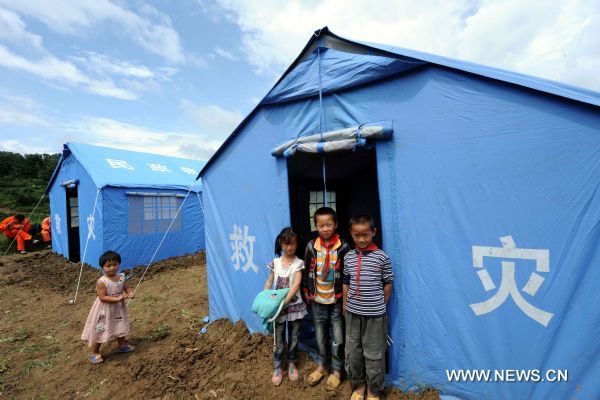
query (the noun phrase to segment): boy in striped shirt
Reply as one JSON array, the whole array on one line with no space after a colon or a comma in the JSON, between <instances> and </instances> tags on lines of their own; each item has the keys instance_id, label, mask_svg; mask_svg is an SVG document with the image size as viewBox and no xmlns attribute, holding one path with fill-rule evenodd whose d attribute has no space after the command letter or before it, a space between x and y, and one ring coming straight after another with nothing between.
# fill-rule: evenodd
<instances>
[{"instance_id":1,"label":"boy in striped shirt","mask_svg":"<svg viewBox=\"0 0 600 400\"><path fill-rule=\"evenodd\" d=\"M367 400L379 399L379 392L384 389L385 355L387 332L386 306L392 292L393 272L389 257L372 242L376 232L372 218L367 215L357 215L350 220L350 232L357 249L348 252L344 257L343 278L343 310L346 320L345 364L349 379L355 388L350 400L362 400L367 391Z\"/></svg>"}]
</instances>

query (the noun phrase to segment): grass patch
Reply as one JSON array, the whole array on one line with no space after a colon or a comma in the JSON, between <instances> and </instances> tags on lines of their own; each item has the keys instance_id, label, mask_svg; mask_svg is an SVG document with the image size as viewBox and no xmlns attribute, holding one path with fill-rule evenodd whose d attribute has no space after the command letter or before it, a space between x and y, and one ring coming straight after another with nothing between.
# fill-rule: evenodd
<instances>
[{"instance_id":1,"label":"grass patch","mask_svg":"<svg viewBox=\"0 0 600 400\"><path fill-rule=\"evenodd\" d=\"M141 297L141 301L143 304L150 305L154 304L160 300L159 298L150 294L146 294Z\"/></svg>"},{"instance_id":2,"label":"grass patch","mask_svg":"<svg viewBox=\"0 0 600 400\"><path fill-rule=\"evenodd\" d=\"M0 343L8 343L21 342L26 340L31 337L32 333L29 329L21 328L16 331L14 335L0 339Z\"/></svg>"},{"instance_id":3,"label":"grass patch","mask_svg":"<svg viewBox=\"0 0 600 400\"><path fill-rule=\"evenodd\" d=\"M59 324L59 328L61 329L65 329L70 327L72 323L72 321L68 320L64 320Z\"/></svg>"},{"instance_id":4,"label":"grass patch","mask_svg":"<svg viewBox=\"0 0 600 400\"><path fill-rule=\"evenodd\" d=\"M43 359L39 360L27 360L24 367L24 372L27 377L31 371L32 370L36 368L50 369L54 367L54 363L49 359Z\"/></svg>"},{"instance_id":5,"label":"grass patch","mask_svg":"<svg viewBox=\"0 0 600 400\"><path fill-rule=\"evenodd\" d=\"M10 359L4 356L0 356L0 374L2 374L7 371L8 371L10 367L9 363Z\"/></svg>"},{"instance_id":6,"label":"grass patch","mask_svg":"<svg viewBox=\"0 0 600 400\"><path fill-rule=\"evenodd\" d=\"M158 325L153 329L149 335L145 336L144 340L151 341L159 341L164 339L170 335L170 327L166 325Z\"/></svg>"},{"instance_id":7,"label":"grass patch","mask_svg":"<svg viewBox=\"0 0 600 400\"><path fill-rule=\"evenodd\" d=\"M21 353L25 353L29 355L30 356L40 352L45 349L48 345L38 344L31 344L29 345L24 346L18 351Z\"/></svg>"}]
</instances>

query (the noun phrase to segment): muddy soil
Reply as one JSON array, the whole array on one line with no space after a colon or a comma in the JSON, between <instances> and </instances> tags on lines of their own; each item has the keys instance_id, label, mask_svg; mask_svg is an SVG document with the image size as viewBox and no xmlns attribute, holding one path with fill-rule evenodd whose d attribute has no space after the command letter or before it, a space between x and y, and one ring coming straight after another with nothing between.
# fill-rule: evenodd
<instances>
[{"instance_id":1,"label":"muddy soil","mask_svg":"<svg viewBox=\"0 0 600 400\"><path fill-rule=\"evenodd\" d=\"M89 351L80 336L88 311L96 296L94 285L99 276L97 270L84 266L76 304L68 304L74 297L80 266L45 250L24 255L11 255L0 259L0 398L13 399L328 399L349 399L352 392L347 381L334 393L326 392L324 382L312 388L303 380L315 367L315 363L302 352L299 361L300 381L292 383L285 379L281 387L273 387L270 382L271 372L272 338L258 334L250 335L243 324L221 320L211 323L203 335L198 334L204 324L201 319L208 314L206 274L204 254L172 258L152 265L129 308L132 334L129 341L137 347L134 353L123 355L112 354L113 343L102 347L105 363L92 366L87 359ZM439 399L434 390L405 394L395 389L386 389L385 399ZM143 272L143 266L126 272L132 287L136 285Z\"/></svg>"}]
</instances>

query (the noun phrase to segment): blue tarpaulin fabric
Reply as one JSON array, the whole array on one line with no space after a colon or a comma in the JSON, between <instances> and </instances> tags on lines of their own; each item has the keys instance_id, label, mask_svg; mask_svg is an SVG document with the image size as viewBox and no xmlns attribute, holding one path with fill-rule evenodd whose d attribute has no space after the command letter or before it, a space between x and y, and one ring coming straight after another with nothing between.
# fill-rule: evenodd
<instances>
[{"instance_id":1,"label":"blue tarpaulin fabric","mask_svg":"<svg viewBox=\"0 0 600 400\"><path fill-rule=\"evenodd\" d=\"M70 252L69 235L77 234L68 225L68 208L65 185L70 182L77 190L76 210L78 217L71 225L78 225L78 237L70 240L72 246L79 246L81 257L85 263L97 267L99 256L108 249L119 252L122 258L121 269L128 269L138 265L146 265L151 259L179 206L183 204L176 224L172 227L156 255L155 260L192 253L205 249L201 185L194 178L204 162L74 143L68 143L48 185L52 223L52 250L69 258ZM130 231L132 221L131 196L176 197L183 203L155 206L147 210L142 199L137 209L140 219L147 222L146 227L159 227L150 231L141 229L135 232ZM191 191L183 202L191 186Z\"/></svg>"},{"instance_id":2,"label":"blue tarpaulin fabric","mask_svg":"<svg viewBox=\"0 0 600 400\"><path fill-rule=\"evenodd\" d=\"M194 179L205 162L160 155L137 152L71 142L66 144L60 161L55 173L60 170L60 165L65 157L71 154L82 163L82 167L88 174L98 189L106 186L134 188L138 187L149 188L163 188L188 190L192 184L195 192L201 191L200 182ZM48 189L54 182L54 174L49 182Z\"/></svg>"},{"instance_id":3,"label":"blue tarpaulin fabric","mask_svg":"<svg viewBox=\"0 0 600 400\"><path fill-rule=\"evenodd\" d=\"M396 278L389 307L389 333L393 342L390 348L388 383L407 391L429 386L439 389L444 398L495 399L600 398L600 337L597 332L600 321L600 192L600 94L590 91L498 70L455 61L450 66L427 59L427 65L384 77L376 70L367 84L330 87L320 103L318 97L295 97L314 92L315 68L304 69L310 75L285 84L285 98L276 103L262 104L243 122L202 172L205 199L210 318L242 319L252 332L260 330L261 322L250 310L253 295L262 288L267 276L273 241L281 228L290 224L287 160L269 156L272 148L296 137L298 132L317 133L321 117L324 132L374 121L391 120L395 126L392 140L376 141L377 173L384 249L391 258ZM544 381L501 381L493 372L517 371L539 371ZM446 372L454 370L483 370L493 374L489 381L450 380ZM567 382L548 382L554 370L568 370ZM324 73L336 75L334 63ZM350 61L356 54L344 53Z\"/></svg>"}]
</instances>

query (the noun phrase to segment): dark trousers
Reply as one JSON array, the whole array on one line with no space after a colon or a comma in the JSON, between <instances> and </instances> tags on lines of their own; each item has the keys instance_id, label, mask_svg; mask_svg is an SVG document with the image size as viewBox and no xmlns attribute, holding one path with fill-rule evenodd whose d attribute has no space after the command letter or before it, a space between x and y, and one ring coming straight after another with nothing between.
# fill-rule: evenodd
<instances>
[{"instance_id":1,"label":"dark trousers","mask_svg":"<svg viewBox=\"0 0 600 400\"><path fill-rule=\"evenodd\" d=\"M332 369L342 372L344 365L344 325L341 300L333 304L321 304L314 301L311 302L311 307L315 329L315 333L318 350L318 360L319 364L326 366L331 356L331 365Z\"/></svg>"},{"instance_id":2,"label":"dark trousers","mask_svg":"<svg viewBox=\"0 0 600 400\"><path fill-rule=\"evenodd\" d=\"M346 362L345 364L349 379L353 385L359 385L365 383L372 392L378 392L384 390L385 370L385 353L387 338L387 316L373 317L367 317L354 314L350 312L346 312L346 341L345 348Z\"/></svg>"},{"instance_id":3,"label":"dark trousers","mask_svg":"<svg viewBox=\"0 0 600 400\"><path fill-rule=\"evenodd\" d=\"M275 323L275 331L274 333L276 342L273 360L274 364L274 368L281 368L283 363L283 358L286 342L286 322L281 323ZM297 348L300 329L300 320L296 320L294 321L288 321L288 335L287 346L288 350L287 355L287 359L288 363L295 363L297 360Z\"/></svg>"}]
</instances>

